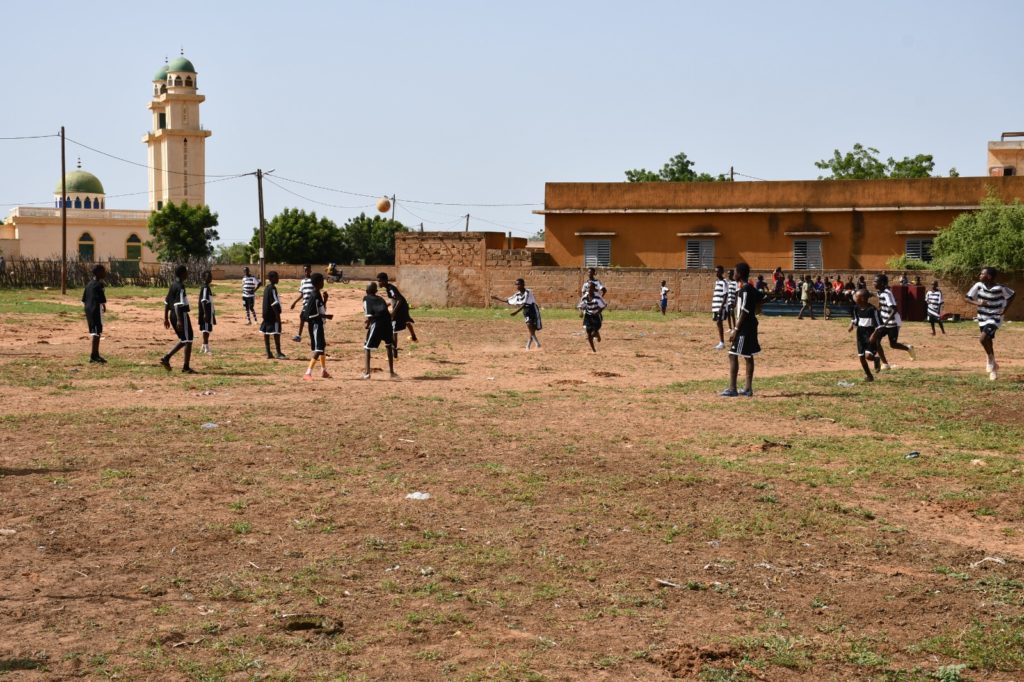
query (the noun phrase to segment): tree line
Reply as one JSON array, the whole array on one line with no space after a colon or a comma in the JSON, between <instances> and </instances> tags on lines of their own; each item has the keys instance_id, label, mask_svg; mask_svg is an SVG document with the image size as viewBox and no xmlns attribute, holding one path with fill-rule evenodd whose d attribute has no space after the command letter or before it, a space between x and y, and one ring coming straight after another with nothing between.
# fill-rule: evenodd
<instances>
[{"instance_id":1,"label":"tree line","mask_svg":"<svg viewBox=\"0 0 1024 682\"><path fill-rule=\"evenodd\" d=\"M266 223L264 239L265 257L270 262L297 263L328 263L347 264L358 260L368 264L389 264L394 262L395 233L408 231L407 227L399 221L362 213L339 226L334 221L300 209L286 208ZM170 202L150 216L148 225L151 239L147 244L162 262L177 262L195 258L211 260L221 263L248 263L257 259L259 250L259 228L254 228L250 242L215 245L218 238L218 215L207 206L195 206Z\"/></svg>"}]
</instances>

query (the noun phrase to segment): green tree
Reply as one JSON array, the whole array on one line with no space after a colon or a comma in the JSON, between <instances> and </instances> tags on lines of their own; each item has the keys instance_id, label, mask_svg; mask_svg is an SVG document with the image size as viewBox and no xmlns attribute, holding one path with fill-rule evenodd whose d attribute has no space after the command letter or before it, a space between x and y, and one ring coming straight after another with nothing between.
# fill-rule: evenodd
<instances>
[{"instance_id":1,"label":"green tree","mask_svg":"<svg viewBox=\"0 0 1024 682\"><path fill-rule=\"evenodd\" d=\"M528 237L528 240L535 241L545 241L545 229L546 228L542 227L536 231L534 234Z\"/></svg>"},{"instance_id":2,"label":"green tree","mask_svg":"<svg viewBox=\"0 0 1024 682\"><path fill-rule=\"evenodd\" d=\"M1007 205L990 189L988 196L982 201L980 210L960 214L950 225L935 237L932 248L932 265L937 271L961 280L968 280L976 276L982 267L991 266L1005 272L1015 272L1024 271L1024 205L1018 199Z\"/></svg>"},{"instance_id":3,"label":"green tree","mask_svg":"<svg viewBox=\"0 0 1024 682\"><path fill-rule=\"evenodd\" d=\"M351 252L346 243L343 232L334 222L327 218L318 218L315 212L308 213L300 209L286 208L268 222L265 231L265 257L267 261L298 264L303 263L322 263L326 262L347 263L351 258ZM259 247L259 230L257 226L248 248L258 255Z\"/></svg>"},{"instance_id":4,"label":"green tree","mask_svg":"<svg viewBox=\"0 0 1024 682\"><path fill-rule=\"evenodd\" d=\"M856 143L852 150L843 154L838 149L834 150L832 158L815 161L816 168L829 171L830 175L817 177L821 180L844 179L907 179L932 177L935 165L933 155L922 154L897 160L892 157L883 162L879 157L879 150ZM960 173L954 168L950 168L949 177L958 177Z\"/></svg>"},{"instance_id":5,"label":"green tree","mask_svg":"<svg viewBox=\"0 0 1024 682\"><path fill-rule=\"evenodd\" d=\"M163 208L150 215L147 226L152 239L145 244L164 262L182 261L191 258L209 258L213 253L213 242L219 237L216 228L218 224L218 215L211 212L208 206L193 206L183 202L179 204L169 202Z\"/></svg>"},{"instance_id":6,"label":"green tree","mask_svg":"<svg viewBox=\"0 0 1024 682\"><path fill-rule=\"evenodd\" d=\"M409 231L401 222L377 216L370 218L364 212L349 220L343 227L346 242L355 258L361 259L367 264L389 264L394 263L395 253L395 233Z\"/></svg>"},{"instance_id":7,"label":"green tree","mask_svg":"<svg viewBox=\"0 0 1024 682\"><path fill-rule=\"evenodd\" d=\"M681 152L669 160L657 173L643 168L624 171L627 181L632 183L641 182L701 182L724 181L728 179L724 174L715 176L704 172L698 173L693 169L694 163L688 159L687 155Z\"/></svg>"},{"instance_id":8,"label":"green tree","mask_svg":"<svg viewBox=\"0 0 1024 682\"><path fill-rule=\"evenodd\" d=\"M219 264L248 264L253 253L250 244L243 242L236 242L230 244L218 245L215 250L214 259Z\"/></svg>"}]
</instances>

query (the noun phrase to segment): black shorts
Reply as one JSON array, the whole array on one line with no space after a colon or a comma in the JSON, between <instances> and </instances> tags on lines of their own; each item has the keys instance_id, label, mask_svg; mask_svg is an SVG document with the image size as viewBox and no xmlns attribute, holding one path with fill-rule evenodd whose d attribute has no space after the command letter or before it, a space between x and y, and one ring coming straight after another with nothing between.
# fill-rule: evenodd
<instances>
[{"instance_id":1,"label":"black shorts","mask_svg":"<svg viewBox=\"0 0 1024 682\"><path fill-rule=\"evenodd\" d=\"M260 331L265 335L279 335L282 333L282 329L280 320L270 321L265 319L260 326Z\"/></svg>"},{"instance_id":2,"label":"black shorts","mask_svg":"<svg viewBox=\"0 0 1024 682\"><path fill-rule=\"evenodd\" d=\"M314 320L309 322L309 334L311 351L315 354L320 353L324 353L326 348L326 344L324 324L321 320Z\"/></svg>"},{"instance_id":3,"label":"black shorts","mask_svg":"<svg viewBox=\"0 0 1024 682\"><path fill-rule=\"evenodd\" d=\"M392 328L394 332L397 332L405 329L409 323L414 324L415 322L411 317L407 303L404 302L397 305L394 310L394 315L392 321Z\"/></svg>"},{"instance_id":4,"label":"black shorts","mask_svg":"<svg viewBox=\"0 0 1024 682\"><path fill-rule=\"evenodd\" d=\"M994 322L990 322L980 326L980 332L991 339L994 339L999 328L999 324Z\"/></svg>"},{"instance_id":5,"label":"black shorts","mask_svg":"<svg viewBox=\"0 0 1024 682\"><path fill-rule=\"evenodd\" d=\"M892 326L883 328L883 336L886 336L891 344L899 343L898 341L900 330L900 326Z\"/></svg>"},{"instance_id":6,"label":"black shorts","mask_svg":"<svg viewBox=\"0 0 1024 682\"><path fill-rule=\"evenodd\" d=\"M244 309L249 310L254 310L255 297L250 297L242 296Z\"/></svg>"},{"instance_id":7,"label":"black shorts","mask_svg":"<svg viewBox=\"0 0 1024 682\"><path fill-rule=\"evenodd\" d=\"M857 349L858 357L874 357L877 353L877 343L871 342L871 337L875 330L872 328L857 328Z\"/></svg>"},{"instance_id":8,"label":"black shorts","mask_svg":"<svg viewBox=\"0 0 1024 682\"><path fill-rule=\"evenodd\" d=\"M214 324L213 326L212 318L200 317L199 326L200 332L205 333L212 333Z\"/></svg>"},{"instance_id":9,"label":"black shorts","mask_svg":"<svg viewBox=\"0 0 1024 682\"><path fill-rule=\"evenodd\" d=\"M381 323L373 322L367 330L366 339L364 345L364 349L369 350L379 348L382 342L387 347L391 347L393 342L393 331L390 325L386 325Z\"/></svg>"},{"instance_id":10,"label":"black shorts","mask_svg":"<svg viewBox=\"0 0 1024 682\"><path fill-rule=\"evenodd\" d=\"M86 317L90 336L98 337L102 336L103 328L102 314L100 310L96 310L95 312L86 313Z\"/></svg>"},{"instance_id":11,"label":"black shorts","mask_svg":"<svg viewBox=\"0 0 1024 682\"><path fill-rule=\"evenodd\" d=\"M750 358L759 353L761 349L758 341L757 326L744 324L743 328L738 328L732 340L729 353L739 357Z\"/></svg>"},{"instance_id":12,"label":"black shorts","mask_svg":"<svg viewBox=\"0 0 1024 682\"><path fill-rule=\"evenodd\" d=\"M192 343L194 336L189 314L187 312L171 319L172 323L178 338L181 343Z\"/></svg>"},{"instance_id":13,"label":"black shorts","mask_svg":"<svg viewBox=\"0 0 1024 682\"><path fill-rule=\"evenodd\" d=\"M304 309L303 309L301 310L300 311L300 322L308 322L307 318L306 313Z\"/></svg>"},{"instance_id":14,"label":"black shorts","mask_svg":"<svg viewBox=\"0 0 1024 682\"><path fill-rule=\"evenodd\" d=\"M532 326L537 330L541 330L542 326L540 312L538 306L535 304L525 305L523 312L525 322L528 326Z\"/></svg>"},{"instance_id":15,"label":"black shorts","mask_svg":"<svg viewBox=\"0 0 1024 682\"><path fill-rule=\"evenodd\" d=\"M602 326L602 319L600 315L584 315L583 322L584 329L591 334L599 332Z\"/></svg>"},{"instance_id":16,"label":"black shorts","mask_svg":"<svg viewBox=\"0 0 1024 682\"><path fill-rule=\"evenodd\" d=\"M713 312L713 322L721 322L725 320L727 315L726 314L727 309L723 307L723 308L717 311Z\"/></svg>"},{"instance_id":17,"label":"black shorts","mask_svg":"<svg viewBox=\"0 0 1024 682\"><path fill-rule=\"evenodd\" d=\"M927 321L930 323L937 323L941 322L941 316L933 315L929 314L928 316L927 314Z\"/></svg>"}]
</instances>

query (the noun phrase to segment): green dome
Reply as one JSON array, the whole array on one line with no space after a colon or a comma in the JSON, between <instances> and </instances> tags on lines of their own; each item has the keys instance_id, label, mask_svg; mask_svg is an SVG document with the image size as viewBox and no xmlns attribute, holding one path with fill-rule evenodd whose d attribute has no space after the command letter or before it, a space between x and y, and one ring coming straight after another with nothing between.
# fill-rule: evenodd
<instances>
[{"instance_id":1,"label":"green dome","mask_svg":"<svg viewBox=\"0 0 1024 682\"><path fill-rule=\"evenodd\" d=\"M88 172L81 170L74 170L66 175L66 190L69 195L74 193L85 194L105 194L104 189L99 179L94 175ZM60 195L61 191L61 184L59 181L53 193Z\"/></svg>"},{"instance_id":2,"label":"green dome","mask_svg":"<svg viewBox=\"0 0 1024 682\"><path fill-rule=\"evenodd\" d=\"M168 65L164 64L156 73L153 78L153 82L161 82L166 81L168 70Z\"/></svg>"},{"instance_id":3,"label":"green dome","mask_svg":"<svg viewBox=\"0 0 1024 682\"><path fill-rule=\"evenodd\" d=\"M183 56L180 56L170 61L166 68L168 72L182 72L197 73L192 63Z\"/></svg>"}]
</instances>

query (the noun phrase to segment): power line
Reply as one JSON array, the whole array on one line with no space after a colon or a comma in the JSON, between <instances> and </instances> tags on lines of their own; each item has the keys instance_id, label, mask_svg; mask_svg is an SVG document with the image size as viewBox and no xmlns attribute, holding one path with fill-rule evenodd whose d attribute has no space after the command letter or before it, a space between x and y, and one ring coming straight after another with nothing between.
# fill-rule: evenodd
<instances>
[{"instance_id":1,"label":"power line","mask_svg":"<svg viewBox=\"0 0 1024 682\"><path fill-rule=\"evenodd\" d=\"M221 177L217 179L204 181L169 187L167 191L173 191L203 185L207 185L232 180L251 175L251 173L244 173L231 176ZM14 206L24 206L28 207L39 206L48 206L54 202L54 199L37 202L22 202L0 203L1 207ZM149 194L149 190L112 195L104 195L104 200L114 198L121 198ZM106 209L109 210L119 210L117 209Z\"/></svg>"},{"instance_id":2,"label":"power line","mask_svg":"<svg viewBox=\"0 0 1024 682\"><path fill-rule=\"evenodd\" d=\"M346 209L369 208L373 206L372 204L366 204L349 206L337 205L319 201L295 192L279 184L274 182L270 179L269 175L265 173L264 176L264 180L268 183L290 194L307 201L324 206L342 209Z\"/></svg>"},{"instance_id":3,"label":"power line","mask_svg":"<svg viewBox=\"0 0 1024 682\"><path fill-rule=\"evenodd\" d=\"M529 203L467 203L445 202L429 201L409 199L402 198L402 202L423 205L470 207L516 207L539 206L544 204L535 202ZM273 176L284 181L303 185L323 190L354 196L369 198L375 198L380 195L375 195L355 192L316 184L294 179L284 177L280 175Z\"/></svg>"},{"instance_id":4,"label":"power line","mask_svg":"<svg viewBox=\"0 0 1024 682\"><path fill-rule=\"evenodd\" d=\"M64 137L67 141L86 149L110 158L139 167L157 171L181 175L191 175L188 172L165 169L156 167L126 159L90 146L69 137ZM245 173L238 173L234 174L206 174L201 177L210 177L217 178L236 177L246 175Z\"/></svg>"},{"instance_id":5,"label":"power line","mask_svg":"<svg viewBox=\"0 0 1024 682\"><path fill-rule=\"evenodd\" d=\"M0 140L8 141L9 140L22 140L37 139L52 138L59 137L59 134L49 134L47 135L19 136L1 137L0 136Z\"/></svg>"}]
</instances>

